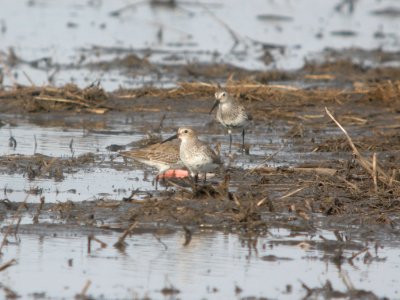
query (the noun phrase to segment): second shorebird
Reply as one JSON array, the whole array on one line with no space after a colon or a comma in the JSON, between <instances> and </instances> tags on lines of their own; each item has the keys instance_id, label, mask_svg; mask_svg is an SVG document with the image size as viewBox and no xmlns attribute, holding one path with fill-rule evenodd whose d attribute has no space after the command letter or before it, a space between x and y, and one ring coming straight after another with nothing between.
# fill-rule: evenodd
<instances>
[{"instance_id":1,"label":"second shorebird","mask_svg":"<svg viewBox=\"0 0 400 300\"><path fill-rule=\"evenodd\" d=\"M180 178L184 177L188 177L189 174L187 170L181 170L184 166L179 156L179 145L172 143L164 143L166 144L157 143L144 148L120 152L121 156L135 160L147 165L157 168L159 172L156 177L156 181L162 178L169 177L176 177Z\"/></svg>"},{"instance_id":2,"label":"second shorebird","mask_svg":"<svg viewBox=\"0 0 400 300\"><path fill-rule=\"evenodd\" d=\"M222 163L219 157L208 144L198 139L198 135L193 129L189 128L179 128L177 134L173 135L162 142L163 143L178 138L182 141L181 142L179 152L180 158L183 163L189 170L194 179L197 183L199 173L204 174L204 180L206 180L206 173L215 171Z\"/></svg>"},{"instance_id":3,"label":"second shorebird","mask_svg":"<svg viewBox=\"0 0 400 300\"><path fill-rule=\"evenodd\" d=\"M245 129L248 123L252 118L246 111L243 105L240 104L238 100L223 90L220 90L215 93L216 100L209 114L218 106L216 117L219 122L225 127L228 128L228 132L230 137L229 152L231 152L232 138L232 129L238 128L242 128L242 152L244 149Z\"/></svg>"}]
</instances>

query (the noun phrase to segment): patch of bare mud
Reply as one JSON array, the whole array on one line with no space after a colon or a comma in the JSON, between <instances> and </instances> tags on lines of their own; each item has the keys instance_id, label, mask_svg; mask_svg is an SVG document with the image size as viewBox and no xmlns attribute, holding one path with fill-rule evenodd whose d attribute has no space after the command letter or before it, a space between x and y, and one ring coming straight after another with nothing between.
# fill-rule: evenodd
<instances>
[{"instance_id":1,"label":"patch of bare mud","mask_svg":"<svg viewBox=\"0 0 400 300\"><path fill-rule=\"evenodd\" d=\"M64 173L72 173L86 166L91 166L95 161L95 155L91 152L77 157L67 158L58 158L40 154L36 154L32 156L26 155L14 155L0 156L0 170L5 173L12 174L23 174L27 179L32 180L38 177L47 178L51 178L57 181L60 181L64 179Z\"/></svg>"}]
</instances>

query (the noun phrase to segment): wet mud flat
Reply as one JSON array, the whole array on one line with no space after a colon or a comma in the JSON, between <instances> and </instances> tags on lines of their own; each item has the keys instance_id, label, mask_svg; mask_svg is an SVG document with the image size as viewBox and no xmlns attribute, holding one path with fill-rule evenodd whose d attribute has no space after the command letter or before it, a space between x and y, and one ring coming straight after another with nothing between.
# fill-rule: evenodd
<instances>
[{"instance_id":1,"label":"wet mud flat","mask_svg":"<svg viewBox=\"0 0 400 300\"><path fill-rule=\"evenodd\" d=\"M299 211L306 213L324 213L328 215L355 214L365 213L371 221L376 217L382 221L382 215L388 215L387 224L397 213L399 145L398 130L400 85L398 80L400 73L397 68L363 68L348 61L310 65L296 72L252 72L244 70L232 71L232 75L225 83L227 90L241 99L255 120L249 130L245 156L241 155L237 148L229 155L226 150L226 134L208 113L212 105L216 84L202 82L181 82L177 88L159 89L154 87L106 92L99 86L91 86L84 89L71 85L59 88L51 87L22 87L10 90L6 89L0 92L3 130L13 126L12 113L30 113L30 120L44 127L58 126L84 128L89 132L104 134L141 134L142 138L133 143L107 145L107 154L87 153L69 158L37 154L33 156L12 154L0 156L2 173L23 173L29 180L38 176L63 180L63 173L94 165L101 161L106 168L138 168L118 158L118 150L129 148L139 148L161 140L162 136L175 131L180 125L192 125L213 144L219 147L226 166L226 172L218 175L212 184L207 184L194 192L189 182L171 184L177 189L168 190L168 198L178 197L207 200L212 199L227 199L238 206L241 199L258 202L257 206L274 212ZM123 132L109 130L108 122L124 118L128 115L139 119L140 127L135 130ZM206 72L213 72L219 66L203 67ZM13 148L13 136L9 137L9 147ZM221 74L227 71L223 64Z\"/></svg>"},{"instance_id":2,"label":"wet mud flat","mask_svg":"<svg viewBox=\"0 0 400 300\"><path fill-rule=\"evenodd\" d=\"M17 1L0 9L0 222L0 298L17 299L333 299L399 299L399 134L399 9L396 1L255 1L245 7L241 1L198 2L183 1L89 1L85 3L70 1ZM162 180L155 185L156 170L120 156L118 151L145 147L175 133L178 126L191 126L220 153L226 169L196 187L187 179ZM246 132L246 152L240 153L240 133L234 133L233 153L228 153L228 136L210 114L217 82L223 85L247 107L254 120ZM310 19L310 5L319 17Z\"/></svg>"},{"instance_id":3,"label":"wet mud flat","mask_svg":"<svg viewBox=\"0 0 400 300\"><path fill-rule=\"evenodd\" d=\"M78 238L85 252L118 250L133 254L132 239L142 235L151 235L161 248L173 249L172 244L187 247L210 231L237 235L249 257L269 263L290 261L291 257L269 252L265 249L284 247L308 252L308 260L314 259L334 266L341 276L338 282L299 282L280 286L279 297L301 295L307 298L336 296L377 299L388 294L350 284L341 271L355 264L366 266L384 266L390 264L380 255L383 245L391 249L396 247L399 235L398 222L400 192L399 173L399 149L400 71L392 67L366 68L348 61L338 61L334 63L310 64L295 72L273 71L249 71L224 65L198 66L202 73L202 81L183 82L172 88L145 87L127 90L105 91L97 84L82 88L72 85L61 87L21 86L0 90L1 129L9 142L7 153L0 156L1 176L18 176L30 183L30 189L22 189L18 194L10 184L5 186L0 205L3 239L2 251L7 251L21 235L21 243L33 236ZM183 125L191 125L201 133L203 138L219 150L227 169L196 188L190 180L160 180L157 190L151 182L156 173L144 166L121 158L117 150L143 147L175 132L176 128ZM19 152L21 139L15 133L22 113L25 121L43 128L70 130L84 130L84 137L97 136L107 138L108 145L99 144L96 151L82 152L78 141L66 143L64 154L40 153L32 139L30 151ZM239 134L234 136L233 154L227 152L228 136L209 114L216 86L215 82L220 82L246 106L255 119L246 136L246 154L240 154ZM40 180L62 184L69 181L82 169L89 178L97 170L112 170L116 184L129 172L147 170L146 179L138 178L129 183L130 188L119 194L99 188L93 197L82 202L74 192L67 195L68 201L58 201L55 192L43 193ZM172 282L159 287L165 297L184 298L185 290ZM257 298L257 289L246 287L246 295ZM5 270L15 268L11 259L3 265ZM242 288L238 286L232 293L243 298ZM388 285L392 295L397 294L394 283ZM80 296L91 296L90 290L84 289ZM74 188L79 192L87 187L78 185Z\"/></svg>"}]
</instances>

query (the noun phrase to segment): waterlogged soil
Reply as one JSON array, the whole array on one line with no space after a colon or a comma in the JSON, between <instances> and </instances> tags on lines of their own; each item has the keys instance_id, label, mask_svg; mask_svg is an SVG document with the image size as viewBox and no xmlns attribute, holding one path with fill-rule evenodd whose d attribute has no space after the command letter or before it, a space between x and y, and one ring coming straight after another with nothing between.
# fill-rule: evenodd
<instances>
[{"instance_id":1,"label":"waterlogged soil","mask_svg":"<svg viewBox=\"0 0 400 300\"><path fill-rule=\"evenodd\" d=\"M311 214L320 213L333 218L345 215L348 222L369 222L395 225L398 212L399 180L398 173L400 140L398 136L400 73L397 68L363 68L348 61L309 65L296 72L269 72L231 71L228 81L219 80L231 94L239 98L253 116L254 122L248 130L245 155L238 152L239 144L235 142L233 153L227 154L227 134L208 113L212 105L216 85L200 81L183 83L172 89L144 88L106 92L99 85L81 89L73 85L61 87L22 87L0 91L3 131L18 125L14 113L28 113L30 121L41 127L61 126L65 130L82 128L89 134L118 136L123 135L136 137L136 143L129 144L125 137L121 142L98 146L96 151L73 156L73 140L69 145L71 157L51 155L18 153L18 137L8 137L9 149L17 149L0 157L3 174L22 174L28 181L38 177L59 181L68 180L68 174L93 167L129 169L127 162L120 159L117 150L142 147L155 142L172 133L181 125L192 126L212 144L220 148L227 170L204 185L194 189L190 182L160 183L172 187L165 190L149 191L148 200L138 206L132 204L132 216L136 211L140 222L173 221L171 214L183 204L186 214L180 211L179 216L195 224L200 224L205 221L201 215L211 215L217 208L228 215L206 218L209 225L235 221L239 225L252 226L262 220L262 214L289 212L296 218L310 219ZM201 66L206 75L217 70L222 74L227 71L225 66ZM113 123L124 122L133 130L112 130ZM326 109L334 115L339 125L348 130L348 138L328 115ZM279 76L280 84L268 83L273 76ZM126 121L128 115L132 122Z\"/></svg>"},{"instance_id":2,"label":"waterlogged soil","mask_svg":"<svg viewBox=\"0 0 400 300\"><path fill-rule=\"evenodd\" d=\"M123 1L56 1L19 1L3 7L0 13L0 174L0 221L1 226L0 263L0 297L11 299L190 299L194 297L207 299L395 299L399 298L399 245L400 177L399 173L400 127L399 11L397 1L340 1L330 3L307 1L257 1L245 7L241 1L196 2L172 1L144 1L128 4ZM190 179L167 179L155 182L156 170L122 157L118 151L144 147L170 136L181 126L191 126L221 155L225 169L196 186ZM245 153L240 152L240 132L235 132L232 154L228 150L228 135L209 113L219 83L244 104L254 118L246 133ZM310 18L310 5L318 12L318 18Z\"/></svg>"},{"instance_id":3,"label":"waterlogged soil","mask_svg":"<svg viewBox=\"0 0 400 300\"><path fill-rule=\"evenodd\" d=\"M249 71L224 65L189 66L200 75L190 82L179 83L173 88L142 87L137 89L106 91L98 84L82 88L71 84L61 87L20 86L1 90L0 95L2 153L0 157L0 174L5 182L0 203L0 216L3 222L4 247L13 241L13 235L61 236L67 233L89 237L87 249L105 239L117 249L129 248L128 240L141 234L154 234L162 246L164 234L181 233L184 237L182 244L187 245L207 229L247 236L249 251L262 251L253 238L280 236L280 230L288 230L292 236L299 232L307 237L306 242L287 239L281 242L321 249L324 258L339 269L362 256L363 264L386 262L376 253L382 244L392 247L399 237L398 218L400 209L399 152L400 70L392 67L369 68L344 60L333 63L309 64L299 71ZM156 172L150 168L124 159L118 154L120 150L143 147L175 133L176 129L184 125L190 125L219 152L225 164L225 170L197 186L189 179L169 179L154 183ZM244 104L255 120L247 130L245 153L240 152L240 133L235 133L232 153L228 153L228 136L209 113L217 81ZM337 288L328 280L322 284L309 286L306 282L295 291L306 298L343 296L361 299L396 295L395 284L389 285L390 293L380 293L351 285L345 275L340 276L346 288ZM256 258L267 262L290 261L292 257L267 253ZM179 298L180 291L172 283L160 288L162 295ZM292 286L288 284L285 290L275 297L292 296ZM234 294L240 296L242 290L238 285ZM87 297L85 288L78 296ZM332 238L326 238L322 232L329 232ZM318 241L309 238L318 235Z\"/></svg>"}]
</instances>

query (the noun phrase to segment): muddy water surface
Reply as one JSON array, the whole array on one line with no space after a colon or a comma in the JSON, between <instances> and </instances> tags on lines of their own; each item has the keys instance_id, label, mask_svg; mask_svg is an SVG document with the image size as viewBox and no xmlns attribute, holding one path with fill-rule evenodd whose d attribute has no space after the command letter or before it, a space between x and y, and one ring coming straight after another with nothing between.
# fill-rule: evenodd
<instances>
[{"instance_id":1,"label":"muddy water surface","mask_svg":"<svg viewBox=\"0 0 400 300\"><path fill-rule=\"evenodd\" d=\"M164 72L160 66L143 65L140 61L143 57L152 63L167 65L185 64L189 62L216 63L228 63L249 69L289 69L300 68L306 59L320 58L325 48L339 49L357 47L368 50L379 48L386 51L397 51L399 44L398 2L392 0L380 1L366 0L358 2L336 1L327 3L316 0L308 1L254 1L248 6L239 1L187 2L178 2L172 5L165 4L161 1L143 1L136 3L121 1L57 1L18 1L4 5L0 11L0 35L2 60L6 60L7 49L11 46L18 58L14 62L15 78L8 76L4 79L6 84L18 83L41 85L49 81L61 85L73 81L83 87L99 79L107 90L113 90L119 87L136 87L146 83L165 87L175 85L177 80L186 80L177 74ZM394 61L380 61L379 56L366 58L353 53L351 58L369 65L397 63ZM128 60L119 64L113 60L124 58L127 54L138 55L138 64L130 65ZM310 9L316 13L316 17L310 17ZM69 72L59 72L65 69Z\"/></svg>"},{"instance_id":2,"label":"muddy water surface","mask_svg":"<svg viewBox=\"0 0 400 300\"><path fill-rule=\"evenodd\" d=\"M78 232L58 232L56 236L48 235L57 232L55 228L47 233L29 235L19 234L19 243L10 245L4 249L2 260L16 259L18 263L0 274L2 284L11 288L24 298L34 298L43 293L45 298L57 299L62 298L71 298L80 293L88 279L91 283L87 294L98 299L127 299L149 297L153 299L164 298L229 299L250 296L264 296L275 299L293 299L306 294L306 289L302 287L302 282L311 288L320 287L329 280L335 289L345 291L349 288L380 291L379 296L385 296L394 299L399 296L399 281L396 275L400 267L396 245L382 244L375 254L373 245L364 241L352 240L352 246L343 246L343 256L348 257L368 246L373 257L369 260L364 253L350 264L346 262L341 265L334 259L341 247L336 244L334 235L328 231L320 231L315 234L295 233L285 229L274 229L265 237L253 239L230 234L207 232L197 232L188 246L183 246L184 236L180 233L164 235L147 233L132 236L126 240L128 246L122 251L111 246L117 239L117 234L97 235L100 240L108 245L104 248L93 242L89 254L87 238ZM330 248L325 246L319 235L333 242ZM32 281L33 277L41 279Z\"/></svg>"},{"instance_id":3,"label":"muddy water surface","mask_svg":"<svg viewBox=\"0 0 400 300\"><path fill-rule=\"evenodd\" d=\"M121 233L82 225L61 225L66 221L53 216L51 212L43 212L38 225L32 225L32 215L28 212L23 215L18 236L7 236L8 245L2 249L2 263L15 259L17 263L0 273L2 284L24 298L46 297L51 299L72 298L81 292L84 286L90 283L85 294L98 299L164 298L179 299L195 298L216 299L240 298L249 296L279 299L291 299L308 295L317 297L329 293L367 293L372 290L377 296L396 299L399 293L397 276L399 265L397 231L384 231L380 235L371 228L355 229L351 226L338 228L343 241L332 231L335 227L321 219L305 224L294 222L284 228L274 225L261 234L236 234L194 229L190 243L184 247L184 231L174 229L166 235L165 229L137 232L126 239L127 246L123 249L112 247ZM154 170L132 162L127 163L106 147L117 144L128 147L141 147L140 142L161 123L162 114L146 113L132 114L113 113L104 116L72 115L59 119L56 114L21 117L2 115L5 124L1 129L2 155L31 155L35 153L66 159L89 152L95 155L94 162L80 167L73 166L63 179L45 178L28 179L25 171L12 173L3 170L1 176L6 198L16 202L23 201L30 190L38 191L29 195L27 202L37 203L42 195L49 202L58 202L107 199L121 200L137 189L154 192L155 188L153 184ZM268 166L288 166L349 159L350 153L315 152L305 151L313 145L303 141L299 143L286 137L290 128L284 124L256 124L248 130L247 140L251 153L244 155L234 152L233 158L227 155L227 137L222 129L213 125L212 118L206 114L197 114L193 127L204 133L201 137L213 144L221 142L223 159L234 167L245 170L261 164L271 155ZM172 113L165 120L160 132L164 136L169 136L175 129L191 119ZM88 235L91 233L106 244L106 248L93 241L88 249ZM96 220L98 227L115 222L112 217ZM11 135L18 142L15 149L7 144ZM239 180L230 184L232 192L243 183ZM10 213L3 223L6 227L14 219ZM335 132L328 128L324 134L325 139ZM240 136L235 134L235 142L240 141ZM280 218L272 214L267 218ZM32 281L33 277L41 279Z\"/></svg>"},{"instance_id":4,"label":"muddy water surface","mask_svg":"<svg viewBox=\"0 0 400 300\"><path fill-rule=\"evenodd\" d=\"M13 1L0 8L0 105L0 199L1 245L0 268L0 294L7 298L58 299L85 298L106 299L256 299L266 297L274 299L381 298L399 299L399 197L400 193L398 121L400 86L398 69L390 67L399 65L399 10L397 1L254 1L249 6L240 1L188 2L137 1L43 1ZM220 148L227 172L215 176L197 190L187 181L161 182L156 190L153 169L119 157L117 149L141 148L149 142L170 136L182 125L193 127L216 149ZM255 118L246 135L247 154L240 154L240 132L234 135L233 153L228 154L228 135L209 115L216 82L221 83L244 103ZM348 141L325 112L326 105L349 133L365 160L353 155ZM113 247L124 231L127 235L125 247ZM364 166L374 158L379 168ZM324 64L310 63L310 58Z\"/></svg>"},{"instance_id":5,"label":"muddy water surface","mask_svg":"<svg viewBox=\"0 0 400 300\"><path fill-rule=\"evenodd\" d=\"M183 114L171 112L167 114L160 132L156 133L163 115L159 113L137 113L133 114L113 113L102 116L81 115L61 116L54 114L19 117L4 114L1 119L7 124L0 129L1 155L13 157L17 160L19 155L44 155L61 159L69 159L90 153L94 154L93 163L63 169L63 178L45 178L41 177L29 178L29 162L26 163L28 167L12 172L4 168L0 174L1 182L8 199L14 201L21 201L29 191L33 191L29 197L28 202L36 202L42 196L46 196L46 202L67 201L65 200L77 201L101 199L121 199L128 196L133 190L155 191L154 178L156 170L135 162L123 160L113 149L117 146L127 149L144 147L141 143L151 136L161 138L171 136L178 127L190 125L202 133L201 138L215 146L220 143L225 166L248 169L260 166L279 167L297 166L304 163L315 164L326 160L347 159L351 156L347 153L310 153L304 149L312 149L312 145L294 143L286 137L289 129L284 123L272 125L256 123L247 130L246 141L250 153L242 156L239 151L241 137L239 131L234 134L234 153L228 156L228 141L229 137L224 129L219 127L210 115L189 113ZM16 148L10 141L10 136L16 140ZM234 180L231 188L235 188ZM314 137L315 142L320 138Z\"/></svg>"}]
</instances>

